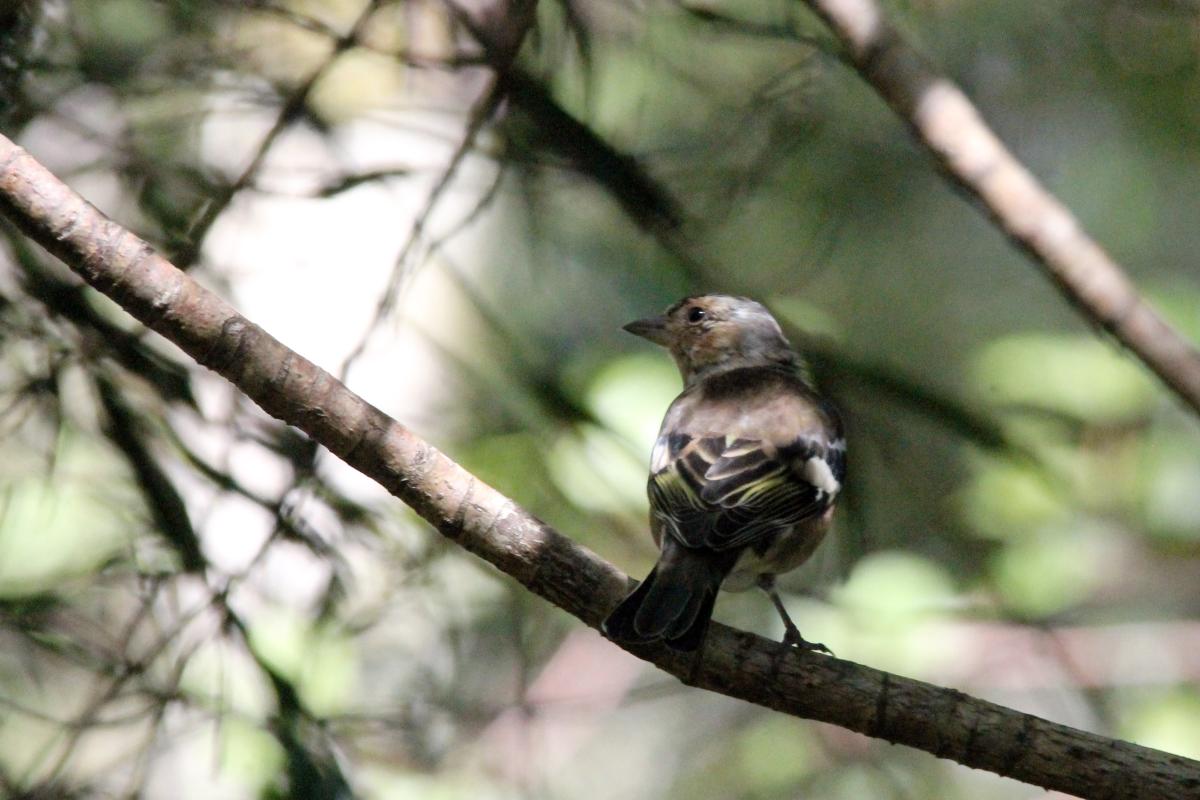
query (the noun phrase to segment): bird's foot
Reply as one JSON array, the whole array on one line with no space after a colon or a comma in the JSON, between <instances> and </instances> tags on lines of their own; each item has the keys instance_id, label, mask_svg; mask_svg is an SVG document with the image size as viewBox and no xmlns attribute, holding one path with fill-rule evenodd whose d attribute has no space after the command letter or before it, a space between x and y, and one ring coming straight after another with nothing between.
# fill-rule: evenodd
<instances>
[{"instance_id":1,"label":"bird's foot","mask_svg":"<svg viewBox=\"0 0 1200 800\"><path fill-rule=\"evenodd\" d=\"M786 631L783 639L783 643L788 646L795 647L800 650L815 652L820 652L831 656L836 657L832 650L822 643L816 642L810 642L804 639L797 628L791 626Z\"/></svg>"},{"instance_id":2,"label":"bird's foot","mask_svg":"<svg viewBox=\"0 0 1200 800\"><path fill-rule=\"evenodd\" d=\"M773 575L765 574L759 577L759 585L768 595L776 609L785 627L784 644L801 650L819 652L834 656L833 651L824 644L811 642L804 639L787 612L775 588Z\"/></svg>"}]
</instances>

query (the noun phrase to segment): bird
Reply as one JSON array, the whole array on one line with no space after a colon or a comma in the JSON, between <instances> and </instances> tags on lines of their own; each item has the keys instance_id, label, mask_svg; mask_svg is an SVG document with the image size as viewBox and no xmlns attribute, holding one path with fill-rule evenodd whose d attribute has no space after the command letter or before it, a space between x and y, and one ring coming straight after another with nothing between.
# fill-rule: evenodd
<instances>
[{"instance_id":1,"label":"bird","mask_svg":"<svg viewBox=\"0 0 1200 800\"><path fill-rule=\"evenodd\" d=\"M828 530L846 474L846 446L841 419L835 408L815 390L806 364L765 306L749 298L720 294L684 297L660 315L628 323L623 329L667 349L680 371L684 388L667 409L652 451L648 484L651 534L660 551L655 567L604 620L601 630L613 641L635 643L663 642L675 651L694 652L704 642L719 589L741 591L757 586L765 590L785 624L784 643L803 649L830 652L824 645L804 640L775 590L775 576L797 567L810 557Z\"/></svg>"}]
</instances>

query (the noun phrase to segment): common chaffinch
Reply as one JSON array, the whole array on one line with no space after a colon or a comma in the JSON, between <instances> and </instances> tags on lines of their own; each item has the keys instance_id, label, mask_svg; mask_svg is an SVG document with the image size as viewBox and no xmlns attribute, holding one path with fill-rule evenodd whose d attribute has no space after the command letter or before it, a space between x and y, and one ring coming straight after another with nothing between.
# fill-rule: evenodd
<instances>
[{"instance_id":1,"label":"common chaffinch","mask_svg":"<svg viewBox=\"0 0 1200 800\"><path fill-rule=\"evenodd\" d=\"M668 409L652 452L648 485L651 533L661 552L655 567L606 619L602 630L613 640L631 642L663 640L675 650L694 651L704 640L719 588L741 591L757 584L767 592L786 625L785 643L808 649L828 649L803 640L774 589L774 575L793 569L808 559L826 534L845 475L845 442L837 411L812 388L803 362L765 306L747 298L712 294L684 298L658 316L629 323L624 329L668 349L681 373L685 387Z\"/></svg>"}]
</instances>

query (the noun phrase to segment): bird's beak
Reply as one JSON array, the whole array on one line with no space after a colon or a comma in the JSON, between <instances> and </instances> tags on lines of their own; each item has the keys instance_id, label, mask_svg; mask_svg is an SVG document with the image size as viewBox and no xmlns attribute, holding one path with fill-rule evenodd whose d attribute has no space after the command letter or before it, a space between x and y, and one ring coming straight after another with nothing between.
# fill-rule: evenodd
<instances>
[{"instance_id":1,"label":"bird's beak","mask_svg":"<svg viewBox=\"0 0 1200 800\"><path fill-rule=\"evenodd\" d=\"M623 326L623 330L665 347L669 344L667 325L668 319L664 316L659 316L634 321Z\"/></svg>"}]
</instances>

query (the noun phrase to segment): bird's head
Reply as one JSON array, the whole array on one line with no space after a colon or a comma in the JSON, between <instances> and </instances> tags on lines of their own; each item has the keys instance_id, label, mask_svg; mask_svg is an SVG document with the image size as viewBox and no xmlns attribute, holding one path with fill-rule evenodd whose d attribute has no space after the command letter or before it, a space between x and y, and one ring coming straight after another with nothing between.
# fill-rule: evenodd
<instances>
[{"instance_id":1,"label":"bird's head","mask_svg":"<svg viewBox=\"0 0 1200 800\"><path fill-rule=\"evenodd\" d=\"M756 366L774 366L791 369L800 368L800 361L775 319L762 304L747 298L716 294L684 298L667 309L662 315L635 321L624 326L624 330L647 339L668 349L680 369L685 385L731 369Z\"/></svg>"}]
</instances>

